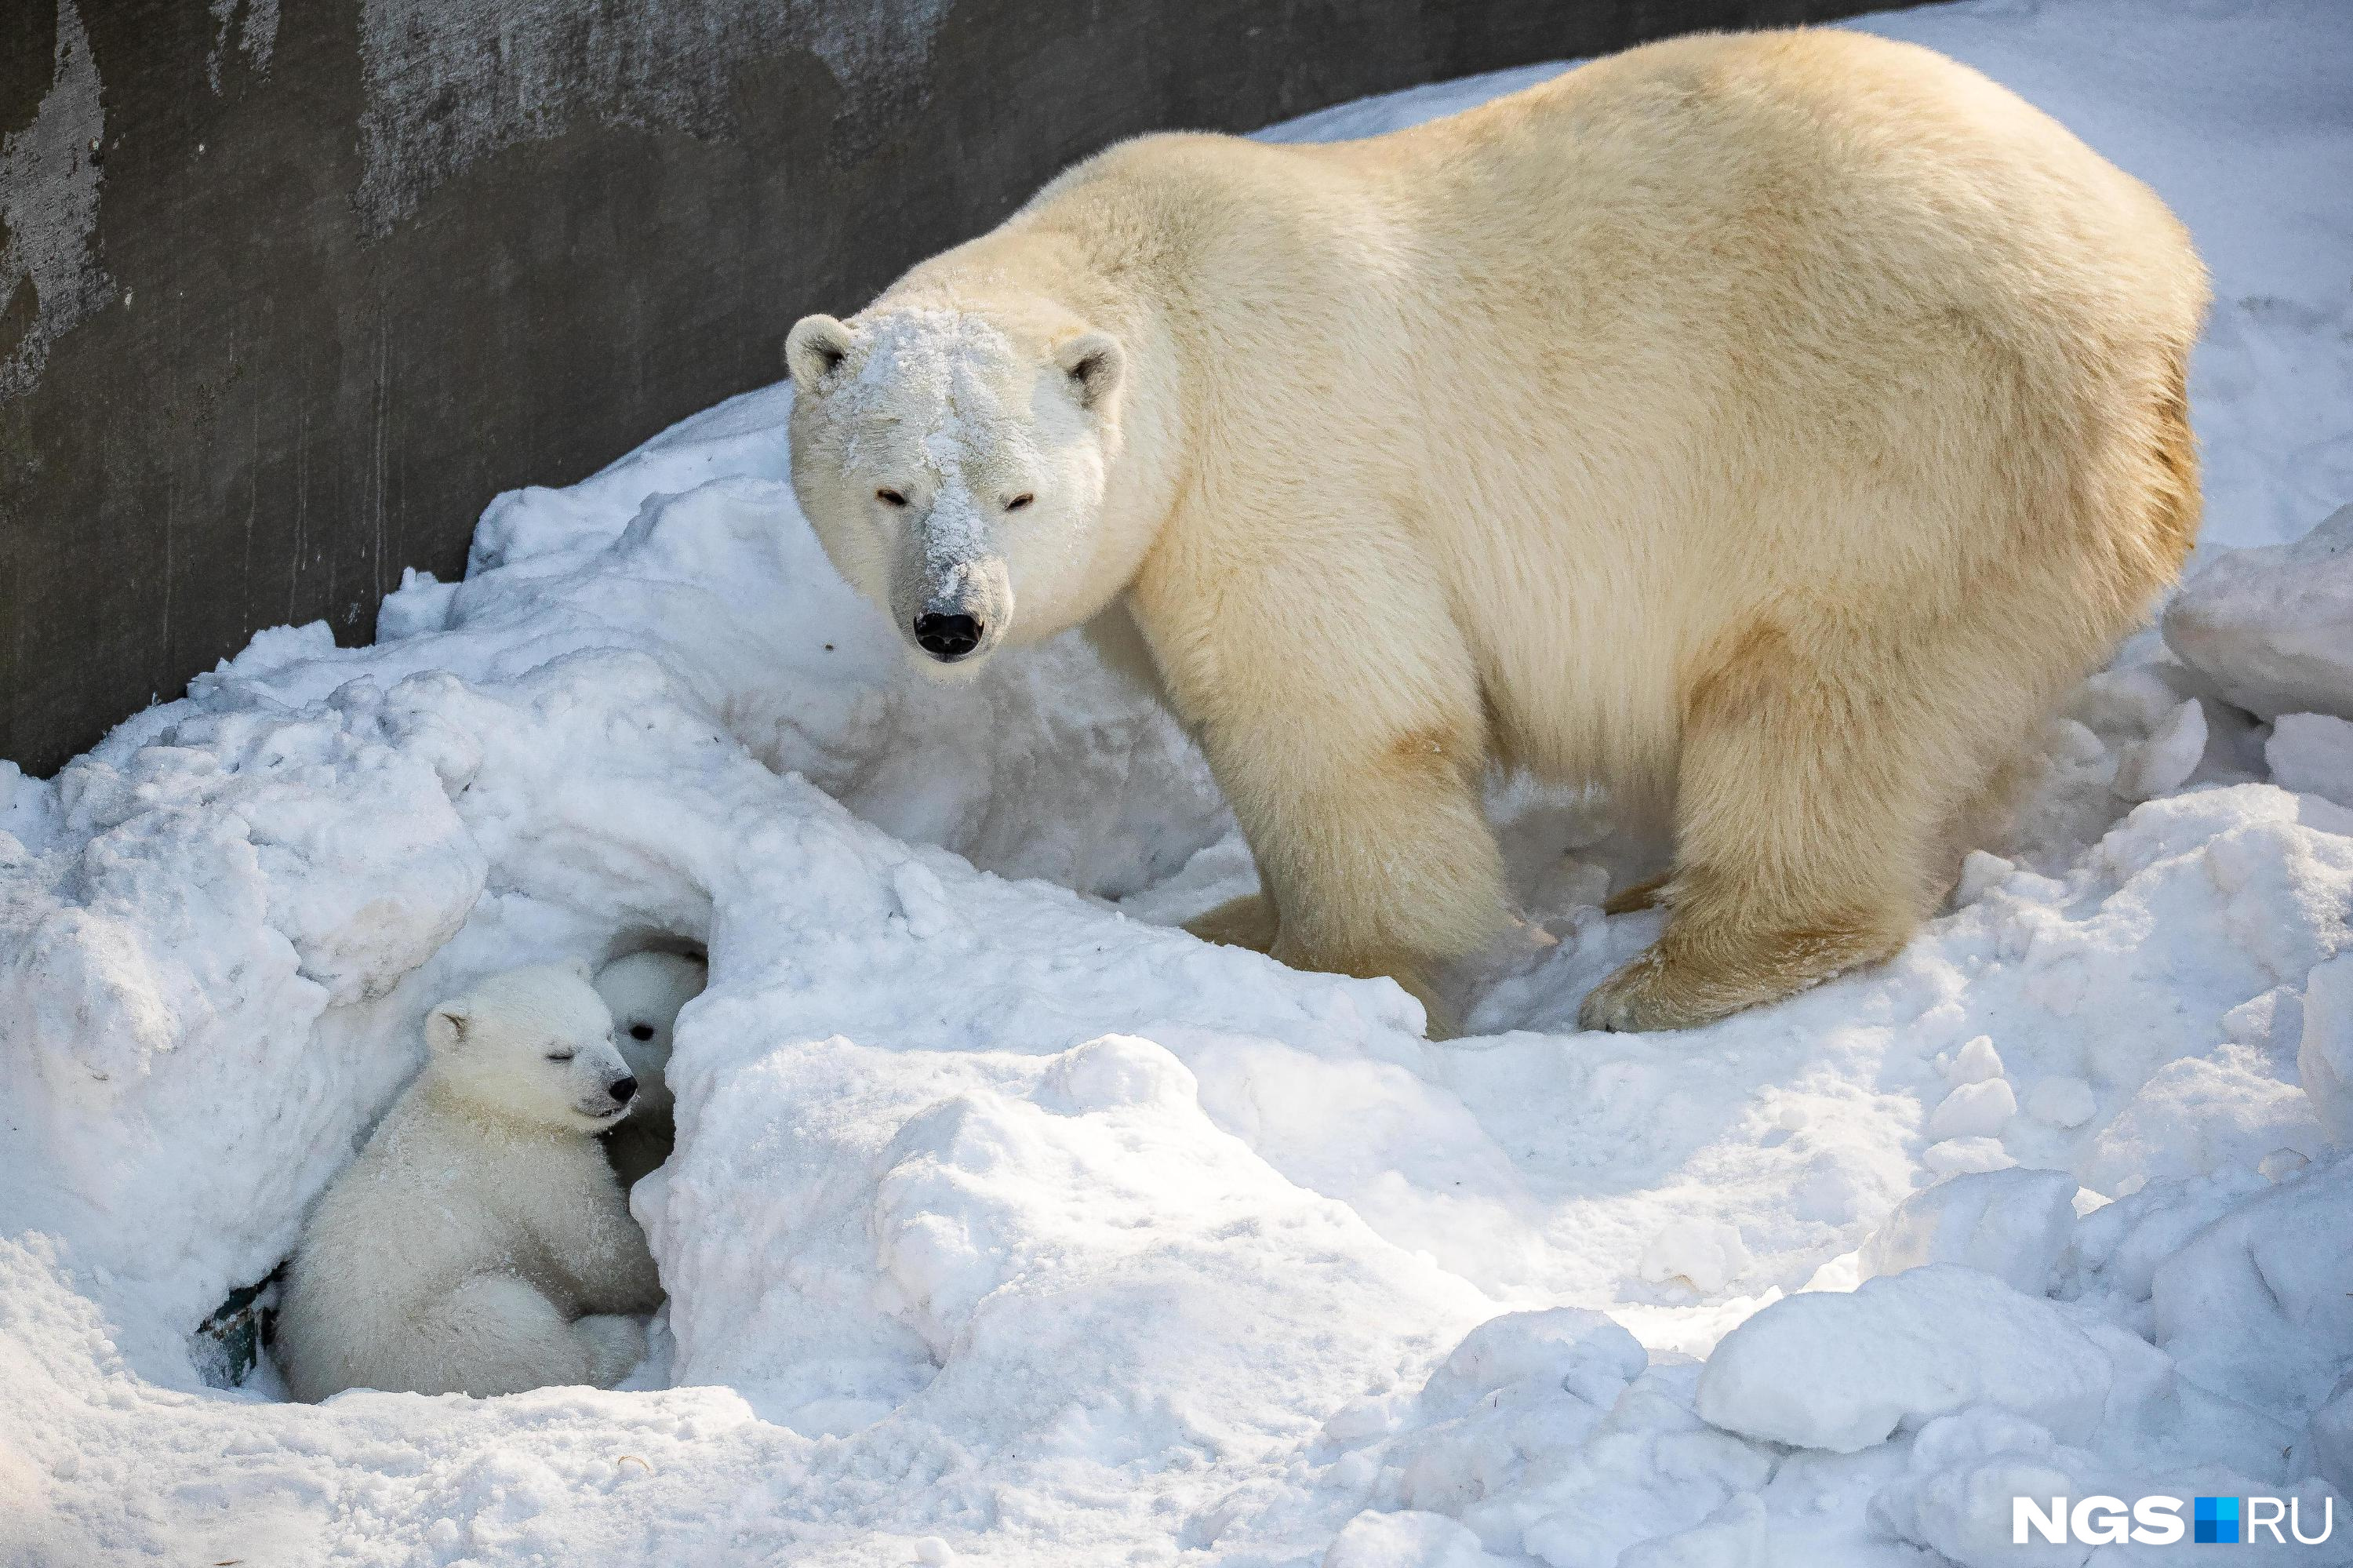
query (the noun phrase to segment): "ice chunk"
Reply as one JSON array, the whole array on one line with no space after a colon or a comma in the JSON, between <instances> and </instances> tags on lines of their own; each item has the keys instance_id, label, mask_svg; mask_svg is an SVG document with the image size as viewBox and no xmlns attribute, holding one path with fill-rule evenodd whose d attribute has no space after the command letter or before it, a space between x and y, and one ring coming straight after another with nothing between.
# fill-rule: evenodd
<instances>
[{"instance_id":1,"label":"ice chunk","mask_svg":"<svg viewBox=\"0 0 2353 1568\"><path fill-rule=\"evenodd\" d=\"M2309 974L2304 1001L2303 1029L2296 1064L2302 1086L2329 1138L2340 1147L2353 1146L2353 952L2316 966Z\"/></svg>"},{"instance_id":2,"label":"ice chunk","mask_svg":"<svg viewBox=\"0 0 2353 1568\"><path fill-rule=\"evenodd\" d=\"M1535 1382L1568 1392L1605 1410L1648 1365L1648 1354L1631 1333L1603 1313L1585 1308L1560 1308L1504 1314L1474 1328L1429 1380L1422 1395L1425 1408L1435 1414L1458 1414L1491 1393L1519 1383Z\"/></svg>"},{"instance_id":3,"label":"ice chunk","mask_svg":"<svg viewBox=\"0 0 2353 1568\"><path fill-rule=\"evenodd\" d=\"M2328 715L2296 714L2279 716L2264 747L2264 758L2274 783L2286 789L2318 795L2339 805L2353 806L2353 723Z\"/></svg>"},{"instance_id":4,"label":"ice chunk","mask_svg":"<svg viewBox=\"0 0 2353 1568\"><path fill-rule=\"evenodd\" d=\"M452 604L460 584L440 582L432 572L405 567L399 587L380 603L375 628L379 644L446 630Z\"/></svg>"},{"instance_id":5,"label":"ice chunk","mask_svg":"<svg viewBox=\"0 0 2353 1568\"><path fill-rule=\"evenodd\" d=\"M2347 1245L2346 1215L2353 1210L2353 1161L2342 1160L2289 1183L2262 1191L2220 1217L2155 1269L2151 1282L2155 1341L2174 1356L2185 1377L2235 1398L2306 1409L2353 1354L2353 1248Z\"/></svg>"},{"instance_id":6,"label":"ice chunk","mask_svg":"<svg viewBox=\"0 0 2353 1568\"><path fill-rule=\"evenodd\" d=\"M2084 1542L2052 1543L2034 1538L2024 1548L2013 1543L2013 1499L2077 1498L2096 1490L2092 1456L2057 1445L2050 1433L2033 1423L1997 1410L1977 1409L1929 1422L1922 1430L1906 1460L1906 1475L1873 1496L1869 1512L1887 1533L1933 1551L1964 1568L2021 1564L2033 1568L2072 1568L2084 1562L2091 1549Z\"/></svg>"},{"instance_id":7,"label":"ice chunk","mask_svg":"<svg viewBox=\"0 0 2353 1568\"><path fill-rule=\"evenodd\" d=\"M1956 1086L1988 1082L2001 1077L2004 1072L2003 1063L1989 1036L1979 1034L1965 1044L1957 1054L1947 1074L1948 1080Z\"/></svg>"},{"instance_id":8,"label":"ice chunk","mask_svg":"<svg viewBox=\"0 0 2353 1568\"><path fill-rule=\"evenodd\" d=\"M1682 1281L1702 1296L1719 1293L1751 1265L1750 1255L1736 1228L1722 1223L1683 1217L1669 1222L1647 1245L1638 1266L1642 1278L1657 1285Z\"/></svg>"},{"instance_id":9,"label":"ice chunk","mask_svg":"<svg viewBox=\"0 0 2353 1568\"><path fill-rule=\"evenodd\" d=\"M2120 799L2138 802L2172 793L2186 783L2204 756L2208 736L2207 722L2200 705L2194 699L2180 703L2166 721L2149 738L2126 751L2120 763L2111 789Z\"/></svg>"},{"instance_id":10,"label":"ice chunk","mask_svg":"<svg viewBox=\"0 0 2353 1568\"><path fill-rule=\"evenodd\" d=\"M2015 1092L2007 1081L1998 1076L1980 1081L1964 1081L1956 1086L1931 1115L1928 1133L1936 1139L1998 1136L2019 1109Z\"/></svg>"},{"instance_id":11,"label":"ice chunk","mask_svg":"<svg viewBox=\"0 0 2353 1568\"><path fill-rule=\"evenodd\" d=\"M2326 1403L2313 1414L2305 1444L2299 1457L2342 1495L2353 1499L2353 1372L2339 1380Z\"/></svg>"},{"instance_id":12,"label":"ice chunk","mask_svg":"<svg viewBox=\"0 0 2353 1568\"><path fill-rule=\"evenodd\" d=\"M2026 1295L2044 1295L2072 1232L2076 1180L2059 1171L2013 1169L1958 1175L1906 1199L1863 1246L1860 1264L1865 1277L1891 1275L1933 1263L1959 1263L1991 1273Z\"/></svg>"},{"instance_id":13,"label":"ice chunk","mask_svg":"<svg viewBox=\"0 0 2353 1568\"><path fill-rule=\"evenodd\" d=\"M1475 1534L1461 1524L1439 1513L1409 1510L1390 1513L1366 1512L1359 1514L1340 1531L1323 1559L1323 1568L1502 1568L1502 1561L1487 1552Z\"/></svg>"},{"instance_id":14,"label":"ice chunk","mask_svg":"<svg viewBox=\"0 0 2353 1568\"><path fill-rule=\"evenodd\" d=\"M1922 1161L1926 1170L1940 1177L2007 1169L2018 1163L1996 1138L1986 1136L1949 1137L1935 1143L1923 1151Z\"/></svg>"},{"instance_id":15,"label":"ice chunk","mask_svg":"<svg viewBox=\"0 0 2353 1568\"><path fill-rule=\"evenodd\" d=\"M2223 698L2263 717L2313 712L2353 719L2353 505L2342 506L2303 538L2288 544L2223 553L2189 581L2169 605L2163 619L2164 639L2178 655L2211 682Z\"/></svg>"},{"instance_id":16,"label":"ice chunk","mask_svg":"<svg viewBox=\"0 0 2353 1568\"><path fill-rule=\"evenodd\" d=\"M2149 1297L2155 1267L2181 1248L2187 1240L2246 1197L2263 1190L2267 1184L2256 1172L2228 1170L2207 1177L2157 1181L2084 1215L2075 1228L2068 1251L2068 1266L2081 1279L2130 1301L2144 1301Z\"/></svg>"},{"instance_id":17,"label":"ice chunk","mask_svg":"<svg viewBox=\"0 0 2353 1568\"><path fill-rule=\"evenodd\" d=\"M1850 1454L1884 1440L1899 1427L1983 1404L2025 1415L2066 1439L2090 1433L2103 1415L2112 1377L2109 1357L2058 1308L2019 1292L1989 1273L1951 1264L1934 1264L1864 1282L1853 1294L1806 1293L1776 1302L1732 1330L1719 1345L1698 1383L1698 1414L1715 1425L1746 1436Z\"/></svg>"}]
</instances>

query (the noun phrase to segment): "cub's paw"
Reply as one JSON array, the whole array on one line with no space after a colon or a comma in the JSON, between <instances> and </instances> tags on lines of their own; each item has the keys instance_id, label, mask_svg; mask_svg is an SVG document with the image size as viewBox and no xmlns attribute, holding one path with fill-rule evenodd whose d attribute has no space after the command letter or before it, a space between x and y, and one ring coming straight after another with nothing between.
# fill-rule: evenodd
<instances>
[{"instance_id":1,"label":"cub's paw","mask_svg":"<svg viewBox=\"0 0 2353 1568\"><path fill-rule=\"evenodd\" d=\"M1232 899L1185 923L1185 929L1204 941L1246 948L1262 953L1271 953L1277 938L1279 925L1275 906L1261 893Z\"/></svg>"},{"instance_id":2,"label":"cub's paw","mask_svg":"<svg viewBox=\"0 0 2353 1568\"><path fill-rule=\"evenodd\" d=\"M597 1387L609 1387L622 1379L644 1358L648 1346L645 1326L638 1319L628 1316L600 1314L581 1317L572 1324L573 1332L586 1345L591 1361L590 1382Z\"/></svg>"}]
</instances>

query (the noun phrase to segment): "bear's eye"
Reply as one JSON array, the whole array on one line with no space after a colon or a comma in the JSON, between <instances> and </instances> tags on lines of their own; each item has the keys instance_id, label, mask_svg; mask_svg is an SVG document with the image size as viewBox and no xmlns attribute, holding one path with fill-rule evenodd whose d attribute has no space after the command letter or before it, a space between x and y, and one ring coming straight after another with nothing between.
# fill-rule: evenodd
<instances>
[{"instance_id":1,"label":"bear's eye","mask_svg":"<svg viewBox=\"0 0 2353 1568\"><path fill-rule=\"evenodd\" d=\"M640 1042L649 1041L654 1035L655 1031L651 1025L641 1022L631 1026L628 1032L632 1039Z\"/></svg>"},{"instance_id":2,"label":"bear's eye","mask_svg":"<svg viewBox=\"0 0 2353 1568\"><path fill-rule=\"evenodd\" d=\"M1008 512L1019 511L1030 505L1034 500L1034 493L1025 493L1013 498L1006 503L1005 510Z\"/></svg>"},{"instance_id":3,"label":"bear's eye","mask_svg":"<svg viewBox=\"0 0 2353 1568\"><path fill-rule=\"evenodd\" d=\"M906 503L906 499L902 493L894 489L886 487L876 490L876 496L886 504L894 508L903 507Z\"/></svg>"},{"instance_id":4,"label":"bear's eye","mask_svg":"<svg viewBox=\"0 0 2353 1568\"><path fill-rule=\"evenodd\" d=\"M575 1060L575 1053L571 1050L547 1052L546 1060L556 1063L567 1063Z\"/></svg>"}]
</instances>

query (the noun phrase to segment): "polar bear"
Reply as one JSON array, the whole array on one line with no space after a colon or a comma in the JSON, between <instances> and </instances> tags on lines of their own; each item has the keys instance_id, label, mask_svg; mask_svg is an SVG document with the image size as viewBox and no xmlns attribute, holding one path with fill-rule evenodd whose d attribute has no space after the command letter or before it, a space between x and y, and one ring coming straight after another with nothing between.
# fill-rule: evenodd
<instances>
[{"instance_id":1,"label":"polar bear","mask_svg":"<svg viewBox=\"0 0 2353 1568\"><path fill-rule=\"evenodd\" d=\"M1396 978L1426 998L1434 968L1482 945L1505 915L1499 853L1480 800L1491 762L1659 803L1676 834L1672 874L1612 902L1668 906L1657 941L1586 997L1588 1028L1693 1026L1894 953L1951 884L1970 823L2037 721L2143 617L2190 548L2200 508L2184 377L2208 290L2187 233L2155 196L2007 90L1927 50L1843 31L1805 29L1675 39L1600 60L1456 117L1355 143L1289 146L1182 133L1116 145L1055 179L998 228L918 265L851 320L807 316L787 335L794 487L835 565L928 660L965 672L993 652L1124 611L1251 843L1267 895L1196 924L1300 967Z\"/></svg>"},{"instance_id":2,"label":"polar bear","mask_svg":"<svg viewBox=\"0 0 2353 1568\"><path fill-rule=\"evenodd\" d=\"M555 1383L612 1384L644 1355L645 1330L631 1315L651 1312L662 1296L653 1260L595 1136L626 1115L637 1087L584 963L521 969L494 977L434 1009L425 1021L428 1062L314 1209L290 1265L274 1341L280 1370L295 1397L312 1402L351 1387L487 1396Z\"/></svg>"},{"instance_id":3,"label":"polar bear","mask_svg":"<svg viewBox=\"0 0 2353 1568\"><path fill-rule=\"evenodd\" d=\"M629 1116L605 1136L607 1151L625 1188L666 1162L674 1144L673 1096L666 1079L676 1021L681 1009L705 988L709 972L703 959L662 951L638 951L611 960L597 971L593 984L614 1018L614 1039L638 1083Z\"/></svg>"}]
</instances>

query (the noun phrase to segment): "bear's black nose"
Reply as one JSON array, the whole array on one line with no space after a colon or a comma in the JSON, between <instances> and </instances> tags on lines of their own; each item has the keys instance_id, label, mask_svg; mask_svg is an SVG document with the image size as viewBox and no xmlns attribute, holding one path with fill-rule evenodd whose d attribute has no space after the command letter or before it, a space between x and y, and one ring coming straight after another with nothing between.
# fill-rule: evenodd
<instances>
[{"instance_id":1,"label":"bear's black nose","mask_svg":"<svg viewBox=\"0 0 2353 1568\"><path fill-rule=\"evenodd\" d=\"M917 617L912 625L918 646L935 658L946 662L959 660L973 652L981 639L983 629L979 621L970 615L926 613Z\"/></svg>"},{"instance_id":2,"label":"bear's black nose","mask_svg":"<svg viewBox=\"0 0 2353 1568\"><path fill-rule=\"evenodd\" d=\"M638 1083L634 1076L625 1076L609 1085L608 1092L612 1099L617 1104L626 1104L633 1097L638 1088Z\"/></svg>"}]
</instances>

